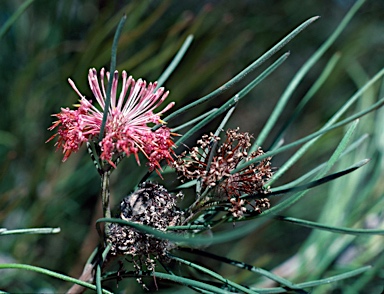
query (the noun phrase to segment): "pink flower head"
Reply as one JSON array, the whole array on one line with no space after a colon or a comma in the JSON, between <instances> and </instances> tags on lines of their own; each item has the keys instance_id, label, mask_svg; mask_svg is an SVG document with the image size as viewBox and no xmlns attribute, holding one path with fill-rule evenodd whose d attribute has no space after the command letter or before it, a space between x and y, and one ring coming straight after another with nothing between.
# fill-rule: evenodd
<instances>
[{"instance_id":1,"label":"pink flower head","mask_svg":"<svg viewBox=\"0 0 384 294\"><path fill-rule=\"evenodd\" d=\"M161 168L159 163L163 158L169 162L173 161L171 154L174 145L169 128L164 126L156 131L152 131L148 124L156 124L161 123L160 115L171 108L175 103L169 103L162 111L154 113L155 109L165 100L169 92L164 92L164 87L156 90L157 82L147 84L143 79L136 81L123 70L122 75L121 95L117 96L119 73L115 71L112 82L111 99L103 138L99 143L101 150L100 158L107 161L114 167L113 158L123 154L127 156L134 154L139 165L138 153L142 152L148 160L148 164L151 170ZM90 87L100 107L94 105L81 94L72 80L68 79L69 83L80 97L80 104L76 105L77 109L62 108L60 113L52 115L58 118L48 130L52 130L58 127L58 131L47 142L58 136L57 149L63 148L64 162L72 152L76 152L84 142L99 136L104 112L106 96L105 77L109 80L110 72L105 72L104 67L100 72L100 84L97 76L97 72L94 68L89 70L88 79Z\"/></svg>"}]
</instances>

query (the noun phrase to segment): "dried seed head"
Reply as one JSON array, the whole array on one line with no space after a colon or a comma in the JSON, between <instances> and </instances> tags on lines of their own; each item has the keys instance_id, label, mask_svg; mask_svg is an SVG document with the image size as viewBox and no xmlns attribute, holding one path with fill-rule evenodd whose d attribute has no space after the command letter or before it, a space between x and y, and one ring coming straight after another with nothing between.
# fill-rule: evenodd
<instances>
[{"instance_id":1,"label":"dried seed head","mask_svg":"<svg viewBox=\"0 0 384 294\"><path fill-rule=\"evenodd\" d=\"M185 153L177 157L174 166L182 180L187 180L201 178L204 186L205 187L218 185L225 193L228 197L237 196L247 193L268 193L263 187L267 181L271 178L272 174L270 158L267 158L258 162L254 163L235 173L230 173L242 162L253 160L264 153L261 148L254 152L249 154L248 150L251 145L251 137L247 132L243 133L236 129L227 131L225 140L216 150L212 150L213 143L219 141L219 137L214 136L213 134L205 135L197 142L199 146L191 149L187 157ZM208 162L209 156L213 151L214 155L211 162ZM201 151L207 147L207 151Z\"/></svg>"},{"instance_id":2,"label":"dried seed head","mask_svg":"<svg viewBox=\"0 0 384 294\"><path fill-rule=\"evenodd\" d=\"M249 149L251 146L251 136L246 132L239 132L238 128L234 130L229 129L226 133L226 137L222 144L215 148L220 138L212 134L203 136L197 142L198 146L191 149L187 155L184 153L177 157L173 165L178 173L181 180L186 180L201 179L203 188L211 187L215 187L216 198L225 195L232 206L231 210L234 216L241 216L245 210L243 209L245 204L240 199L240 195L255 193L267 194L269 190L264 188L267 181L272 177L271 158L268 158L255 162L235 173L232 173L240 164L254 159L264 154L263 150L259 147L255 152L250 153ZM257 208L260 207L256 204L251 206ZM209 163L209 158L213 159Z\"/></svg>"},{"instance_id":3,"label":"dried seed head","mask_svg":"<svg viewBox=\"0 0 384 294\"><path fill-rule=\"evenodd\" d=\"M164 231L170 226L180 225L183 214L176 206L176 202L178 198L183 197L181 193L175 195L171 194L161 185L149 182L145 182L139 185L139 189L122 200L120 204L120 218L124 220L141 224L146 225L158 230ZM124 226L116 223L112 223L109 228L109 233L106 241L112 245L111 254L116 255L120 254L127 255L131 255L135 261L135 270L143 270L139 264L144 264L147 270L153 270L157 259L167 260L166 253L176 245L166 240L161 240L149 235L136 230L128 226Z\"/></svg>"}]
</instances>

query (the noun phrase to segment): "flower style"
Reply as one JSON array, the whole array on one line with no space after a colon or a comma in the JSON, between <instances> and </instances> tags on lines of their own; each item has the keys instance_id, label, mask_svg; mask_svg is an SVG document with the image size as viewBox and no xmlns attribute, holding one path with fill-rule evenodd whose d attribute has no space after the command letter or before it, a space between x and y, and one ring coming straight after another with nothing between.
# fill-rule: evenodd
<instances>
[{"instance_id":1,"label":"flower style","mask_svg":"<svg viewBox=\"0 0 384 294\"><path fill-rule=\"evenodd\" d=\"M169 128L164 126L153 132L148 124L156 124L163 123L159 117L174 105L172 101L161 111L154 114L154 111L167 97L170 91L164 92L164 88L157 89L157 82L147 84L143 79L136 81L123 70L122 75L121 95L117 96L119 74L116 70L113 75L111 94L111 102L104 131L104 137L99 143L101 152L100 158L108 162L115 167L114 161L118 156L134 154L139 166L140 162L138 155L139 151L147 157L150 170L160 169L160 161L165 158L169 163L173 161L172 156L174 145ZM63 148L63 162L67 160L71 153L78 151L83 143L96 138L100 135L106 99L106 92L104 83L105 75L108 81L110 77L110 72L105 72L104 67L100 72L100 84L97 76L97 72L94 68L89 70L88 79L90 88L101 109L99 109L83 96L77 88L72 80L68 79L71 86L80 97L80 103L76 105L77 109L62 108L60 113L52 115L58 118L48 130L54 130L57 126L58 130L47 142L58 136L57 149Z\"/></svg>"}]
</instances>

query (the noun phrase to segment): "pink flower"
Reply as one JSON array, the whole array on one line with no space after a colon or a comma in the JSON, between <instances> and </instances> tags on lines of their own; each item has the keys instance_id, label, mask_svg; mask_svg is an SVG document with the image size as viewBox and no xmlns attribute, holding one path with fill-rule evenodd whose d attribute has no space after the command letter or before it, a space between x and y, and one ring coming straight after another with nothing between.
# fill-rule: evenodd
<instances>
[{"instance_id":1,"label":"pink flower","mask_svg":"<svg viewBox=\"0 0 384 294\"><path fill-rule=\"evenodd\" d=\"M160 168L159 162L165 158L168 162L173 161L171 154L173 153L172 147L174 146L169 128L164 126L156 131L151 131L150 125L161 123L160 115L171 108L175 103L169 103L162 111L154 113L155 109L167 98L169 92L164 92L164 87L156 90L157 82L148 84L142 79L135 81L131 76L127 77L126 71L122 71L122 84L120 94L117 98L118 79L119 75L116 70L113 77L110 105L103 138L99 143L101 150L100 158L115 166L113 159L124 153L128 156L134 154L139 165L140 164L138 153L143 153L148 160L148 164L151 170ZM58 118L48 130L52 130L58 127L58 131L47 142L58 136L57 149L63 148L63 161L67 160L71 153L77 151L83 143L91 139L97 139L100 133L106 97L105 75L108 81L111 75L102 68L100 72L100 84L97 75L96 69L90 69L88 77L89 84L98 104L99 108L94 105L81 94L72 80L68 79L69 83L80 97L80 104L76 105L77 109L62 108L60 113L52 115Z\"/></svg>"}]
</instances>

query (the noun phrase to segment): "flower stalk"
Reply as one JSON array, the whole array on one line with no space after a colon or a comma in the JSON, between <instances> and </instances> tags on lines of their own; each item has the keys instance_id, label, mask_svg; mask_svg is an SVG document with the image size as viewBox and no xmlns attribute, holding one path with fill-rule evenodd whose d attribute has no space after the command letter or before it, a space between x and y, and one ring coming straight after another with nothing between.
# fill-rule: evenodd
<instances>
[{"instance_id":1,"label":"flower stalk","mask_svg":"<svg viewBox=\"0 0 384 294\"><path fill-rule=\"evenodd\" d=\"M110 218L111 216L110 205L110 192L109 188L110 176L110 172L106 171L108 172L103 172L101 176L101 195L103 211L103 216L107 218Z\"/></svg>"}]
</instances>

